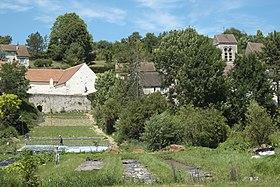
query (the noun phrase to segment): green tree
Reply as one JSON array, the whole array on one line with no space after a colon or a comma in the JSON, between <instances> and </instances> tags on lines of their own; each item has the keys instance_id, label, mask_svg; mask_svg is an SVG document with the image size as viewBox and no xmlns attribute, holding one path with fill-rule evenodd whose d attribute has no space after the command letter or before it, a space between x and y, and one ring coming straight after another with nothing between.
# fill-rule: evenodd
<instances>
[{"instance_id":1,"label":"green tree","mask_svg":"<svg viewBox=\"0 0 280 187\"><path fill-rule=\"evenodd\" d=\"M275 130L275 125L274 125L272 120L263 107L259 106L257 102L255 101L251 101L246 114L246 119L245 124L246 122L245 132L253 145L258 145L271 143L269 141L269 137Z\"/></svg>"},{"instance_id":2,"label":"green tree","mask_svg":"<svg viewBox=\"0 0 280 187\"><path fill-rule=\"evenodd\" d=\"M67 13L61 16L58 16L51 30L49 46L48 45L48 50L50 54L54 59L55 60L61 60L65 58L66 52L73 43L78 43L77 44L75 44L75 48L74 52L76 50L78 46L83 48L83 58L85 62L89 62L91 61L92 45L92 37L87 30L87 27L85 23L77 14L73 13ZM77 59L81 59L79 53L77 57ZM83 62L82 60L81 63Z\"/></svg>"},{"instance_id":3,"label":"green tree","mask_svg":"<svg viewBox=\"0 0 280 187\"><path fill-rule=\"evenodd\" d=\"M145 126L145 130L143 134L142 138L147 144L149 148L149 149L154 150L161 149L172 144L181 144L185 141L185 137L184 130L181 124L178 119L177 119L173 116L165 112L164 113L157 115L153 116L150 120L146 122Z\"/></svg>"},{"instance_id":4,"label":"green tree","mask_svg":"<svg viewBox=\"0 0 280 187\"><path fill-rule=\"evenodd\" d=\"M177 118L179 118L184 127L184 131L186 136L186 141L192 145L197 146L201 146L205 147L214 148L218 147L219 143L223 142L227 139L228 127L225 122L225 119L221 113L221 112L215 109L211 108L201 109L203 108L195 108L191 106L186 106L188 107L181 108L177 114Z\"/></svg>"},{"instance_id":5,"label":"green tree","mask_svg":"<svg viewBox=\"0 0 280 187\"><path fill-rule=\"evenodd\" d=\"M26 68L23 66L18 66L17 64L13 63L12 64L6 63L7 64L3 64L0 71L0 93L7 93L14 94L18 96L22 99L27 97L27 91L29 87L29 82L25 77L26 72Z\"/></svg>"},{"instance_id":6,"label":"green tree","mask_svg":"<svg viewBox=\"0 0 280 187\"><path fill-rule=\"evenodd\" d=\"M83 47L78 43L71 43L71 44L67 50L66 49L64 57L63 59L64 61L72 66L80 63L85 61L85 55L84 57L85 52Z\"/></svg>"},{"instance_id":7,"label":"green tree","mask_svg":"<svg viewBox=\"0 0 280 187\"><path fill-rule=\"evenodd\" d=\"M280 32L278 32L274 31L268 35L264 44L265 44L265 47L263 49L263 54L262 54L264 62L267 64L270 75L270 79L272 80L274 85L273 87L273 91L274 93L277 97L277 102L279 105L280 101Z\"/></svg>"},{"instance_id":8,"label":"green tree","mask_svg":"<svg viewBox=\"0 0 280 187\"><path fill-rule=\"evenodd\" d=\"M143 44L144 42L145 47L149 53L152 53L156 47L158 45L159 41L158 37L153 33L147 33L143 39L142 40Z\"/></svg>"},{"instance_id":9,"label":"green tree","mask_svg":"<svg viewBox=\"0 0 280 187\"><path fill-rule=\"evenodd\" d=\"M181 106L192 102L196 106L207 106L211 104L218 104L222 102L226 99L225 92L225 84L223 72L225 64L221 59L220 50L213 46L211 39L198 34L194 29L188 28L189 29L177 31L171 31L162 38L158 48L155 51L155 58L156 64L161 73L163 74L165 86L171 87L169 92L170 96L175 96ZM173 94L174 91L177 94Z\"/></svg>"},{"instance_id":10,"label":"green tree","mask_svg":"<svg viewBox=\"0 0 280 187\"><path fill-rule=\"evenodd\" d=\"M5 94L5 93L0 96L0 124L7 128L8 126L12 126L14 124L18 117L18 113L21 103L21 101L16 95L12 94Z\"/></svg>"},{"instance_id":11,"label":"green tree","mask_svg":"<svg viewBox=\"0 0 280 187\"><path fill-rule=\"evenodd\" d=\"M45 48L44 40L43 36L38 32L34 33L31 33L26 40L26 44L29 50L29 51L33 56L38 54L44 51L45 50L44 46Z\"/></svg>"},{"instance_id":12,"label":"green tree","mask_svg":"<svg viewBox=\"0 0 280 187\"><path fill-rule=\"evenodd\" d=\"M229 74L228 79L229 86L228 93L228 99L224 106L224 114L227 118L229 123L232 125L240 121L244 121L245 117L245 113L249 104L250 100L254 99L262 106L266 107L272 112L276 109L272 99L273 97L273 93L271 87L271 82L269 78L268 72L266 70L266 66L256 55L252 54L247 56L239 56L235 61L235 67L233 71Z\"/></svg>"},{"instance_id":13,"label":"green tree","mask_svg":"<svg viewBox=\"0 0 280 187\"><path fill-rule=\"evenodd\" d=\"M4 36L0 36L0 44L11 44L12 41L12 37L8 35Z\"/></svg>"}]
</instances>

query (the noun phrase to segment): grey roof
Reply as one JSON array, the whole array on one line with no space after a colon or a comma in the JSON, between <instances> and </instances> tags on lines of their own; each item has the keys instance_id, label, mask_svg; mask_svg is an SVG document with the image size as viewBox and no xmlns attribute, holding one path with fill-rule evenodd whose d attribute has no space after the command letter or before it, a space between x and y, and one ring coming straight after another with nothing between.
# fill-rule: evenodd
<instances>
[{"instance_id":1,"label":"grey roof","mask_svg":"<svg viewBox=\"0 0 280 187\"><path fill-rule=\"evenodd\" d=\"M159 73L154 71L155 72L141 72L140 75L140 79L141 83L144 88L157 87L161 87L162 83L162 81L161 77Z\"/></svg>"},{"instance_id":2,"label":"grey roof","mask_svg":"<svg viewBox=\"0 0 280 187\"><path fill-rule=\"evenodd\" d=\"M215 45L222 44L237 44L237 41L234 35L232 34L218 34L220 35L215 35L214 38L214 43Z\"/></svg>"},{"instance_id":3,"label":"grey roof","mask_svg":"<svg viewBox=\"0 0 280 187\"><path fill-rule=\"evenodd\" d=\"M258 53L262 52L262 48L265 46L261 43L248 42L247 45L245 53L247 55L253 53Z\"/></svg>"},{"instance_id":4,"label":"grey roof","mask_svg":"<svg viewBox=\"0 0 280 187\"><path fill-rule=\"evenodd\" d=\"M30 57L30 55L26 46L24 45L13 45L7 44L9 45L3 44L0 45L0 49L1 51L10 52L16 52L17 56L22 57Z\"/></svg>"}]
</instances>

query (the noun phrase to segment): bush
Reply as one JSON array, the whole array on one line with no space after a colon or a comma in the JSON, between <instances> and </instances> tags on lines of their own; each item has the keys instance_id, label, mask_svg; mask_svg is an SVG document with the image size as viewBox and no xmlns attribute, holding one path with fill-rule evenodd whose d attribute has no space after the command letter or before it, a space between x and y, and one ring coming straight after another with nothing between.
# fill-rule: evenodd
<instances>
[{"instance_id":1,"label":"bush","mask_svg":"<svg viewBox=\"0 0 280 187\"><path fill-rule=\"evenodd\" d=\"M216 148L220 143L225 141L227 137L227 132L229 127L226 125L225 120L221 113L217 110L212 108L204 109L199 108L195 108L192 106L187 106L189 107L182 108L179 112L178 116L183 124L184 126L184 131L186 135L186 141L191 144L195 146L200 146L212 148Z\"/></svg>"},{"instance_id":2,"label":"bush","mask_svg":"<svg viewBox=\"0 0 280 187\"><path fill-rule=\"evenodd\" d=\"M223 150L238 151L245 151L249 149L250 148L250 144L246 138L243 136L245 136L244 133L240 132L232 131L234 132L231 132L227 140L219 145L219 149Z\"/></svg>"},{"instance_id":3,"label":"bush","mask_svg":"<svg viewBox=\"0 0 280 187\"><path fill-rule=\"evenodd\" d=\"M34 61L34 66L37 67L51 67L53 62L51 59L38 59Z\"/></svg>"},{"instance_id":4,"label":"bush","mask_svg":"<svg viewBox=\"0 0 280 187\"><path fill-rule=\"evenodd\" d=\"M159 115L154 116L146 123L145 127L145 131L142 138L147 144L149 149L154 150L161 149L172 144L179 144L183 143L184 139L184 132L182 127L179 121L173 116L172 116L166 112Z\"/></svg>"},{"instance_id":5,"label":"bush","mask_svg":"<svg viewBox=\"0 0 280 187\"><path fill-rule=\"evenodd\" d=\"M277 147L279 148L280 146L280 131L277 131L275 132L270 135L269 136L269 142L270 142L272 146Z\"/></svg>"},{"instance_id":6,"label":"bush","mask_svg":"<svg viewBox=\"0 0 280 187\"><path fill-rule=\"evenodd\" d=\"M159 114L165 111L168 107L166 98L159 93L153 93L139 100L133 101L128 102L123 108L120 113L119 120L117 123L118 135L117 133L118 141L121 142L124 140L129 140L134 139L139 140L141 135L144 131L145 125L145 121L149 120L153 115Z\"/></svg>"},{"instance_id":7,"label":"bush","mask_svg":"<svg viewBox=\"0 0 280 187\"><path fill-rule=\"evenodd\" d=\"M252 145L257 145L266 144L270 143L269 139L269 135L273 133L276 128L275 127L272 120L268 114L267 115L266 109L258 105L257 101L252 101L249 106L246 115L246 119L245 123L246 127L245 128L245 132L250 141Z\"/></svg>"}]
</instances>

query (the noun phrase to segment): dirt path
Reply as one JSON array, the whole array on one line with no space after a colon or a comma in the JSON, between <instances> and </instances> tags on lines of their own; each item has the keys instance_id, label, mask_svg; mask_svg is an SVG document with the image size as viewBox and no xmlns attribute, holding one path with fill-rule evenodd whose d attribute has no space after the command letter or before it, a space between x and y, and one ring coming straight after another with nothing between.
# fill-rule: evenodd
<instances>
[{"instance_id":1,"label":"dirt path","mask_svg":"<svg viewBox=\"0 0 280 187\"><path fill-rule=\"evenodd\" d=\"M112 137L106 134L97 126L93 116L91 115L93 114L87 113L86 112L86 116L93 122L93 127L96 133L106 137L108 139L110 146L114 147L118 147L117 144Z\"/></svg>"}]
</instances>

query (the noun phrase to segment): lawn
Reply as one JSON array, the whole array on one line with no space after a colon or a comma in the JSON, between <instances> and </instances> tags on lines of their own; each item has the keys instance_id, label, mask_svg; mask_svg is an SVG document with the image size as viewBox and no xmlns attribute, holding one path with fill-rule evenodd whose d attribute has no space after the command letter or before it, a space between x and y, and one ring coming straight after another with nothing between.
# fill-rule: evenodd
<instances>
[{"instance_id":1,"label":"lawn","mask_svg":"<svg viewBox=\"0 0 280 187\"><path fill-rule=\"evenodd\" d=\"M93 122L88 119L87 117L83 116L69 116L59 115L56 115L52 116L46 116L44 122L41 123L40 126L92 126Z\"/></svg>"}]
</instances>

